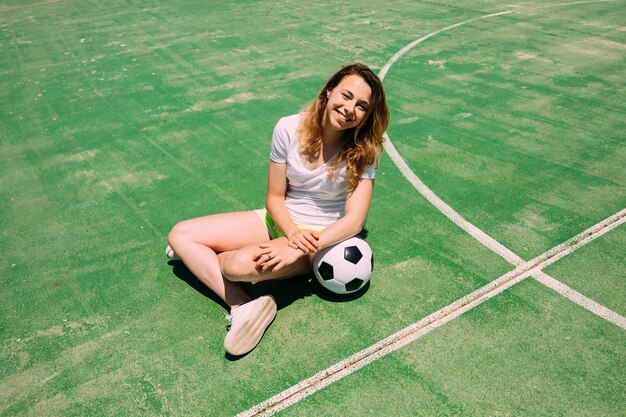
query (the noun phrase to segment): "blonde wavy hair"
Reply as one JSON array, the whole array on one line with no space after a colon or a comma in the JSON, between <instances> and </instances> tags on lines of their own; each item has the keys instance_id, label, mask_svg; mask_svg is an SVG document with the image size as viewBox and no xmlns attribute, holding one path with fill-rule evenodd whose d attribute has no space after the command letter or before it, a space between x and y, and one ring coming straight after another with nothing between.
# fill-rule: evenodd
<instances>
[{"instance_id":1,"label":"blonde wavy hair","mask_svg":"<svg viewBox=\"0 0 626 417\"><path fill-rule=\"evenodd\" d=\"M339 164L345 160L347 172L346 178L349 194L355 190L366 167L375 163L377 168L383 148L383 135L389 124L390 116L382 83L376 74L366 65L359 63L355 63L343 67L330 77L318 95L305 109L298 131L301 141L301 154L311 161L318 159L321 150L323 130L329 93L348 75L358 75L371 87L371 97L367 112L362 122L356 127L346 130L343 136L344 143L337 156L329 166L327 178L332 179L336 174Z\"/></svg>"}]
</instances>

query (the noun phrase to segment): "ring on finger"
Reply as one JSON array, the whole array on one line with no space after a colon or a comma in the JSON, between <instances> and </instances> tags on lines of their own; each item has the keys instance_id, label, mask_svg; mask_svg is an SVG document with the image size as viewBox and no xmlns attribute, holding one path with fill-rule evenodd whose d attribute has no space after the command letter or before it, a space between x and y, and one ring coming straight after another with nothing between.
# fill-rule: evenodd
<instances>
[{"instance_id":1,"label":"ring on finger","mask_svg":"<svg viewBox=\"0 0 626 417\"><path fill-rule=\"evenodd\" d=\"M267 256L268 261L272 259L272 255L269 253L266 254Z\"/></svg>"}]
</instances>

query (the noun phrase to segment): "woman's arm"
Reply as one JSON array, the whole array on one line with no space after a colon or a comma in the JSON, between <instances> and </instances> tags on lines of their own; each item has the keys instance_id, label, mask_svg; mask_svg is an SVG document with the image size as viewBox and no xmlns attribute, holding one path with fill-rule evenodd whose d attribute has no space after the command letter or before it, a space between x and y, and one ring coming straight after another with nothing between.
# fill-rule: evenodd
<instances>
[{"instance_id":1,"label":"woman's arm","mask_svg":"<svg viewBox=\"0 0 626 417\"><path fill-rule=\"evenodd\" d=\"M337 243L355 235L361 231L367 215L373 192L373 180L367 179L362 179L355 190L348 198L345 205L345 212L344 216L318 233L313 231L299 230L292 220L286 208L284 201L284 195L287 186L286 171L286 165L270 161L266 207L277 226L283 230L289 229L296 237L298 233L316 233L309 236L314 238L317 248L309 250L314 253L319 249ZM270 268L277 270L293 262L310 251L295 247L288 237L284 237L259 245L259 250L252 259L257 263L257 268L264 271ZM265 260L267 254L272 256Z\"/></svg>"},{"instance_id":2,"label":"woman's arm","mask_svg":"<svg viewBox=\"0 0 626 417\"><path fill-rule=\"evenodd\" d=\"M348 196L345 206L345 213L343 217L330 225L318 234L313 231L300 230L292 220L286 207L284 201L287 188L286 165L270 161L266 202L266 208L277 226L284 231L288 240L294 242L305 253L310 251L315 252L321 248L326 247L344 240L355 235L361 231L366 219L373 192L374 179L361 179L354 192Z\"/></svg>"},{"instance_id":3,"label":"woman's arm","mask_svg":"<svg viewBox=\"0 0 626 417\"><path fill-rule=\"evenodd\" d=\"M270 161L268 173L268 182L266 198L266 208L275 224L282 230L286 232L287 236L275 239L259 245L259 250L253 256L253 260L256 264L257 270L264 271L270 269L277 271L283 267L293 263L309 252L308 248L301 249L290 241L287 233L302 233L294 223L285 205L285 196L287 188L286 164ZM318 246L317 239L315 236L315 241Z\"/></svg>"},{"instance_id":4,"label":"woman's arm","mask_svg":"<svg viewBox=\"0 0 626 417\"><path fill-rule=\"evenodd\" d=\"M345 212L344 216L324 229L319 234L319 242L321 248L326 247L344 240L355 235L361 231L365 222L369 208L373 192L374 179L361 179L355 190L348 197L345 206Z\"/></svg>"},{"instance_id":5,"label":"woman's arm","mask_svg":"<svg viewBox=\"0 0 626 417\"><path fill-rule=\"evenodd\" d=\"M286 164L270 161L268 173L268 181L266 199L266 208L275 224L284 232L288 240L292 242L305 253L311 251L315 252L319 249L318 236L316 231L300 230L294 223L285 205L285 198L287 187Z\"/></svg>"}]
</instances>

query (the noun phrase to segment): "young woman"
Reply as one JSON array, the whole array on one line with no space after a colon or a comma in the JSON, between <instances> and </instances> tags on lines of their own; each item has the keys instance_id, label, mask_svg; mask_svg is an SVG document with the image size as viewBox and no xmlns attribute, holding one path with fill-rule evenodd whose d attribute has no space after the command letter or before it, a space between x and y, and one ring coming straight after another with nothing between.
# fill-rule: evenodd
<instances>
[{"instance_id":1,"label":"young woman","mask_svg":"<svg viewBox=\"0 0 626 417\"><path fill-rule=\"evenodd\" d=\"M319 249L335 244L360 232L364 224L373 192L375 169L382 151L383 135L389 123L389 113L382 84L379 79L367 66L358 63L343 67L329 79L314 101L301 113L282 118L275 127L271 147L265 210L217 214L184 221L175 225L169 235L167 253L170 258L182 260L192 273L220 297L231 309L231 326L224 342L225 351L233 355L245 355L257 345L266 329L273 320L277 310L275 300L269 295L252 300L239 283L288 278L312 272L312 257Z\"/></svg>"}]
</instances>

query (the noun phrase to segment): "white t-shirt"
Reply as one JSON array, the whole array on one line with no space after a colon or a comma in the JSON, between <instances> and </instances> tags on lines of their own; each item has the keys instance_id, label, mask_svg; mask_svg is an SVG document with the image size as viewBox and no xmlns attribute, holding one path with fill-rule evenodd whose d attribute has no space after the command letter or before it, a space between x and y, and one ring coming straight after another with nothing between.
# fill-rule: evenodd
<instances>
[{"instance_id":1,"label":"white t-shirt","mask_svg":"<svg viewBox=\"0 0 626 417\"><path fill-rule=\"evenodd\" d=\"M339 163L338 170L332 179L328 180L328 165L336 156L318 168L310 170L305 167L300 156L300 148L297 132L302 114L296 114L281 118L276 125L273 133L270 156L271 161L278 163L286 163L288 183L285 200L286 206L295 224L319 228L323 228L339 219L344 215L348 184L345 179L346 171L346 162ZM375 166L367 166L360 178L375 179Z\"/></svg>"}]
</instances>

